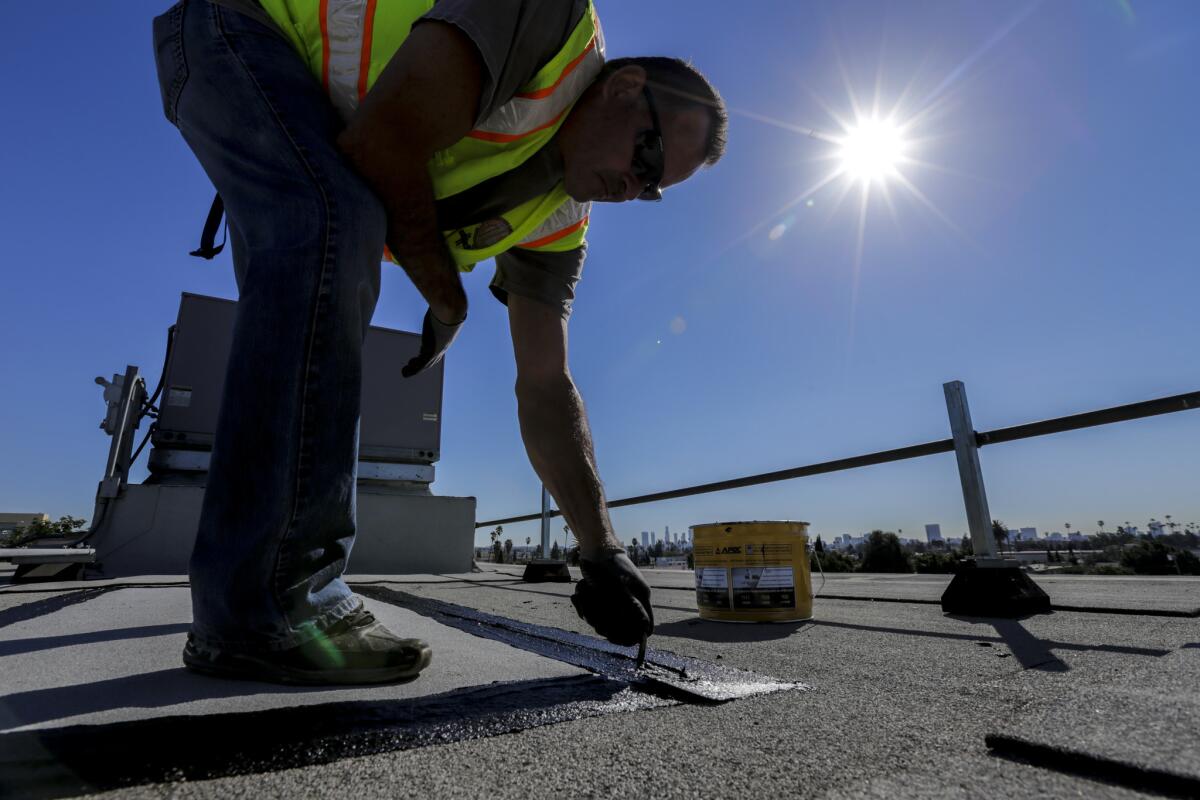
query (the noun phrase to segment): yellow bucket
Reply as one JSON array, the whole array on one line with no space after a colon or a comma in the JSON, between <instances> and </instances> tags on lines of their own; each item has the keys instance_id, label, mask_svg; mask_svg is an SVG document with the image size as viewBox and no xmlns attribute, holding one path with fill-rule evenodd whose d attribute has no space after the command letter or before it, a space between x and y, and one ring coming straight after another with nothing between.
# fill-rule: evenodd
<instances>
[{"instance_id":1,"label":"yellow bucket","mask_svg":"<svg viewBox=\"0 0 1200 800\"><path fill-rule=\"evenodd\" d=\"M761 622L770 621L779 622L811 619L813 598L807 544L808 523L796 521L749 521L714 523L691 526L698 607L700 618L723 621Z\"/></svg>"}]
</instances>

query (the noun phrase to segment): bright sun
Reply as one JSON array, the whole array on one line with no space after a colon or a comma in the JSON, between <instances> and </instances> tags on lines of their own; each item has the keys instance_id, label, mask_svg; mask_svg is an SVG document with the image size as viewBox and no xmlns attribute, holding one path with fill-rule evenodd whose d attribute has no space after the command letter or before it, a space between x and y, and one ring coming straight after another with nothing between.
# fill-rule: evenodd
<instances>
[{"instance_id":1,"label":"bright sun","mask_svg":"<svg viewBox=\"0 0 1200 800\"><path fill-rule=\"evenodd\" d=\"M878 183L898 174L898 166L905 161L906 144L902 129L891 121L872 118L860 118L856 125L848 128L844 137L838 140L839 146L840 172L864 184Z\"/></svg>"}]
</instances>

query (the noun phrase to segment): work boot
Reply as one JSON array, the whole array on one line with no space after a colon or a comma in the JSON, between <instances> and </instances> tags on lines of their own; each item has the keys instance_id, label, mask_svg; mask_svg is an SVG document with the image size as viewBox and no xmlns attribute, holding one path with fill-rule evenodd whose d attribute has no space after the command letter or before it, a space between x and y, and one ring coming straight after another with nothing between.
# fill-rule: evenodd
<instances>
[{"instance_id":1,"label":"work boot","mask_svg":"<svg viewBox=\"0 0 1200 800\"><path fill-rule=\"evenodd\" d=\"M302 685L371 684L394 682L415 678L431 661L431 647L419 639L400 639L378 622L372 614L360 605L358 609L309 641L297 647L281 651L241 652L206 646L189 634L183 653L183 662L190 670L219 677Z\"/></svg>"}]
</instances>

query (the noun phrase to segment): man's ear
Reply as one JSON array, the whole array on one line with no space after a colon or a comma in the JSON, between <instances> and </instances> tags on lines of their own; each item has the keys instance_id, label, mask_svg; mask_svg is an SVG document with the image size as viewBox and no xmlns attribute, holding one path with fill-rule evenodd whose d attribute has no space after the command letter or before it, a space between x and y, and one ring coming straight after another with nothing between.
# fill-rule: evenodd
<instances>
[{"instance_id":1,"label":"man's ear","mask_svg":"<svg viewBox=\"0 0 1200 800\"><path fill-rule=\"evenodd\" d=\"M605 99L614 99L627 101L639 95L642 91L648 76L643 67L635 64L630 64L615 71L606 78L603 87L603 91Z\"/></svg>"}]
</instances>

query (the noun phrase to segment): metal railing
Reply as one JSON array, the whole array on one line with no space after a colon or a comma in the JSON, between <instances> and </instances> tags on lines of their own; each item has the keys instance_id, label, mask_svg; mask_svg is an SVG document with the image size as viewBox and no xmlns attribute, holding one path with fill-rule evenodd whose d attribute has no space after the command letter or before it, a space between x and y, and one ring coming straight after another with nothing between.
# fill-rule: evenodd
<instances>
[{"instance_id":1,"label":"metal railing","mask_svg":"<svg viewBox=\"0 0 1200 800\"><path fill-rule=\"evenodd\" d=\"M953 437L947 439L736 478L614 500L607 503L607 508L617 508L740 488L956 451L973 547L981 559L995 559L995 543L990 531L990 521L977 453L980 447L1200 408L1200 391L1188 393L981 432L974 431L971 425L963 384L957 381L944 384ZM543 552L548 552L549 543L545 541L550 517L562 515L558 509L550 509L544 487L542 512L477 522L475 529L543 519Z\"/></svg>"}]
</instances>

